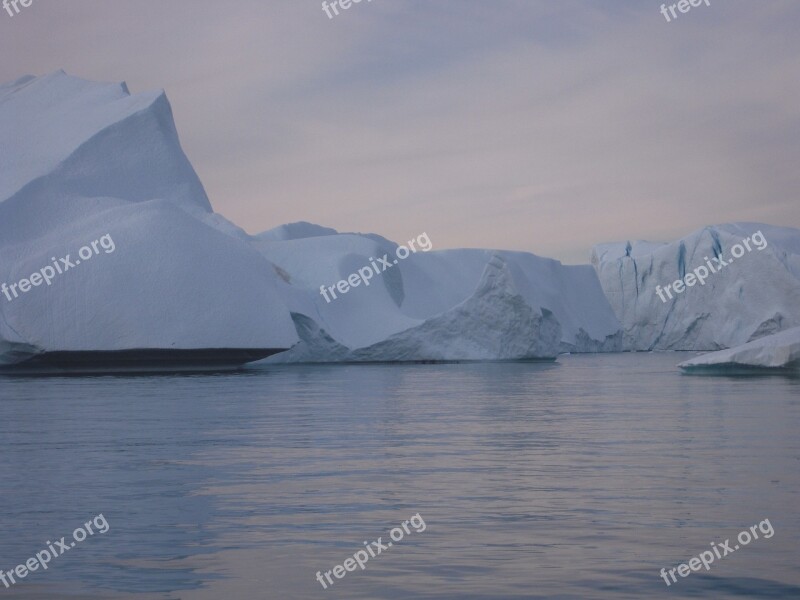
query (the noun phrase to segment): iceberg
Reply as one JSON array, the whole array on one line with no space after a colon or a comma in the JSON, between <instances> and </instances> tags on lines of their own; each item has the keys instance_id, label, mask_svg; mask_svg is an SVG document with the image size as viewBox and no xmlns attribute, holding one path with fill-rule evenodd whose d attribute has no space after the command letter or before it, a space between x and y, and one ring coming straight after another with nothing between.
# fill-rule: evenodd
<instances>
[{"instance_id":1,"label":"iceberg","mask_svg":"<svg viewBox=\"0 0 800 600\"><path fill-rule=\"evenodd\" d=\"M65 353L139 351L135 363L147 362L141 351L159 349L158 362L170 359L169 351L186 361L194 350L202 353L201 362L213 361L214 349L224 363L232 361L230 350L259 358L289 348L298 341L292 319L278 291L279 276L264 257L250 246L246 234L214 213L203 188L180 147L168 101L163 92L131 95L124 84L103 84L81 80L60 71L44 77L26 77L0 87L0 139L13 141L13 145L4 144L0 166L0 283L7 287L0 297L0 362L13 363ZM78 253L104 236L113 241L113 252L96 247L91 259L79 263ZM58 265L61 256L76 264L44 282L36 274Z\"/></svg>"},{"instance_id":2,"label":"iceberg","mask_svg":"<svg viewBox=\"0 0 800 600\"><path fill-rule=\"evenodd\" d=\"M401 260L369 282L334 299L321 296L320 287L344 280L379 257L395 257L399 245L374 234L333 233L327 228L294 227L301 235L290 240L285 227L281 233L256 236L253 243L284 277L284 300L290 308L302 342L290 351L270 358L269 362L508 360L550 359L563 352L592 352L621 350L622 339L621 327L603 294L596 275L590 266L569 266L528 253L470 249L418 251Z\"/></svg>"},{"instance_id":3,"label":"iceberg","mask_svg":"<svg viewBox=\"0 0 800 600\"><path fill-rule=\"evenodd\" d=\"M679 364L679 367L688 372L720 372L724 373L744 369L800 369L800 327L795 327L736 347L703 355Z\"/></svg>"},{"instance_id":4,"label":"iceberg","mask_svg":"<svg viewBox=\"0 0 800 600\"><path fill-rule=\"evenodd\" d=\"M637 351L666 350L710 351L733 347L800 324L800 231L792 228L777 227L759 223L735 223L706 227L672 243L630 242L596 245L592 252L591 261L598 274L602 287L624 329L624 349ZM686 283L666 293L665 288L688 276ZM755 245L753 236L764 244Z\"/></svg>"},{"instance_id":5,"label":"iceberg","mask_svg":"<svg viewBox=\"0 0 800 600\"><path fill-rule=\"evenodd\" d=\"M3 146L0 164L0 287L0 351L0 364L46 364L66 369L114 363L136 366L145 363L242 363L269 355L276 362L507 360L551 360L560 353L614 351L622 349L622 327L604 294L595 270L589 265L570 266L528 253L477 249L434 250L423 246L359 287L333 298L321 296L319 287L332 286L383 256L395 256L400 245L375 233L344 233L307 222L285 224L253 237L214 211L199 179L182 150L165 92L131 94L124 83L91 83L60 71L41 77L28 76L0 86L0 139L13 141Z\"/></svg>"},{"instance_id":6,"label":"iceberg","mask_svg":"<svg viewBox=\"0 0 800 600\"><path fill-rule=\"evenodd\" d=\"M370 345L353 349L339 343L307 316L295 313L302 342L290 351L268 359L273 362L340 362L494 360L520 360L555 359L560 347L561 327L553 313L544 308L534 309L525 300L514 285L508 266L502 258L495 256L488 263L477 289L470 297L452 308L408 328L408 321L401 326L406 328Z\"/></svg>"}]
</instances>

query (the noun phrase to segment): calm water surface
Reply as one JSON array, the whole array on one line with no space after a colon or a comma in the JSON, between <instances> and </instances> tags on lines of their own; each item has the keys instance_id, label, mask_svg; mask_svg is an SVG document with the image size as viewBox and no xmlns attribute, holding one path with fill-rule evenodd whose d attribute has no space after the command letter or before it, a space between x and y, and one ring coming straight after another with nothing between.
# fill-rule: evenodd
<instances>
[{"instance_id":1,"label":"calm water surface","mask_svg":"<svg viewBox=\"0 0 800 600\"><path fill-rule=\"evenodd\" d=\"M109 532L92 536L8 590L0 586L1 598L325 599L718 598L800 598L800 379L788 377L700 377L683 375L674 367L686 354L562 356L556 364L486 364L269 367L222 375L42 378L0 378L0 567L7 572L45 547L101 512L110 524ZM658 571L674 567L764 519L770 519L775 536L758 540L667 588ZM419 512L427 530L412 533L325 591L315 579L316 572L330 570L364 546Z\"/></svg>"}]
</instances>

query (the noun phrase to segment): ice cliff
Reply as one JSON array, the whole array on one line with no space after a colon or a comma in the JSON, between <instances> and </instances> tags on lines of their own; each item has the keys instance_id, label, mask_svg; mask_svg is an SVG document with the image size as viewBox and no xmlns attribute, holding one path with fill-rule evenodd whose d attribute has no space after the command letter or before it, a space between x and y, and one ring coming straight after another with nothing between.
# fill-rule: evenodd
<instances>
[{"instance_id":1,"label":"ice cliff","mask_svg":"<svg viewBox=\"0 0 800 600\"><path fill-rule=\"evenodd\" d=\"M732 347L800 324L800 230L757 223L734 223L703 228L680 240L670 243L630 242L597 245L592 251L592 261L605 293L624 328L626 350L715 350ZM666 293L663 288L693 274L676 292ZM701 284L695 273L704 280Z\"/></svg>"},{"instance_id":2,"label":"ice cliff","mask_svg":"<svg viewBox=\"0 0 800 600\"><path fill-rule=\"evenodd\" d=\"M32 280L31 275L69 254L75 263L79 249L107 234L114 243L113 253L102 250L95 256L24 293L0 295L0 361L15 362L28 352L83 350L233 348L289 348L299 339L277 289L278 278L265 258L239 238L243 235L213 212L202 186L180 147L169 104L163 92L131 95L124 84L96 84L58 72L42 77L25 77L0 88L0 284Z\"/></svg>"},{"instance_id":3,"label":"ice cliff","mask_svg":"<svg viewBox=\"0 0 800 600\"><path fill-rule=\"evenodd\" d=\"M526 253L469 249L415 252L371 280L370 286L360 286L328 302L320 293L320 286L342 281L378 257L395 257L398 245L378 236L336 232L308 224L296 224L257 236L253 243L285 277L284 296L293 313L302 342L289 352L268 359L277 362L293 361L478 360L549 358L565 351L589 352L621 349L621 328L603 294L596 276L590 266L564 266L560 262ZM297 238L287 234L290 228L297 232Z\"/></svg>"}]
</instances>

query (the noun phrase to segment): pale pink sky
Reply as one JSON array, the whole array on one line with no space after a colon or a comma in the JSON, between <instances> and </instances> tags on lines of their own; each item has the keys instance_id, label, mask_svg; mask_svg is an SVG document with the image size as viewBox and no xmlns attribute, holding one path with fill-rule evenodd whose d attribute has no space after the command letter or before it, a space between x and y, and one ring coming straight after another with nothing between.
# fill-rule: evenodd
<instances>
[{"instance_id":1,"label":"pale pink sky","mask_svg":"<svg viewBox=\"0 0 800 600\"><path fill-rule=\"evenodd\" d=\"M659 12L660 2L637 0L592 1L474 0L377 0L359 3L330 21L317 0L169 0L37 0L13 18L0 11L0 82L63 68L70 74L92 80L127 81L132 92L164 88L170 98L184 149L201 177L216 210L252 233L301 219L347 231L375 232L400 242L427 231L436 247L491 247L524 250L574 263L587 261L591 244L626 239L672 240L710 223L757 221L800 227L800 168L800 3L791 0L711 1L668 23Z\"/></svg>"}]
</instances>

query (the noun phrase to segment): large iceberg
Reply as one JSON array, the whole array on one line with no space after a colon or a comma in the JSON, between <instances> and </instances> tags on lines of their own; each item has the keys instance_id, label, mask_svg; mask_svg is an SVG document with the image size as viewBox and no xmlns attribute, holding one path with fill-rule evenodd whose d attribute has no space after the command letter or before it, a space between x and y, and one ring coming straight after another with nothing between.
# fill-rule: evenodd
<instances>
[{"instance_id":1,"label":"large iceberg","mask_svg":"<svg viewBox=\"0 0 800 600\"><path fill-rule=\"evenodd\" d=\"M252 237L213 211L202 185L181 148L169 104L163 91L131 95L125 85L89 82L58 72L42 77L28 77L0 86L0 287L0 364L16 363L41 354L114 352L216 350L291 350L272 357L277 361L490 360L551 358L564 351L587 352L621 350L622 331L591 266L569 266L527 253L472 249L433 251L431 238L419 236L419 246L364 285L334 299L320 294L320 286L332 286L382 257L396 257L400 245L375 234L344 233L309 223L292 223Z\"/></svg>"},{"instance_id":2,"label":"large iceberg","mask_svg":"<svg viewBox=\"0 0 800 600\"><path fill-rule=\"evenodd\" d=\"M395 261L399 245L379 236L343 233L301 222L256 236L253 243L284 276L285 301L291 308L302 342L289 352L271 357L270 362L293 362L429 360L497 360L551 358L564 351L589 352L621 350L621 329L590 266L564 266L560 262L526 253L470 249L412 252L407 258ZM321 294L320 287L342 281L383 256L392 265L369 282L335 298ZM433 243L426 233L423 240Z\"/></svg>"},{"instance_id":3,"label":"large iceberg","mask_svg":"<svg viewBox=\"0 0 800 600\"><path fill-rule=\"evenodd\" d=\"M0 153L0 283L4 286L0 301L0 362L14 362L42 352L88 351L230 349L288 349L298 340L293 323L277 289L278 276L268 261L245 241L248 236L213 213L203 187L180 147L168 101L163 92L131 95L124 84L96 84L58 72L40 78L26 77L0 87Z\"/></svg>"},{"instance_id":4,"label":"large iceberg","mask_svg":"<svg viewBox=\"0 0 800 600\"><path fill-rule=\"evenodd\" d=\"M680 240L670 243L630 242L597 245L592 252L592 261L606 295L625 331L625 350L715 350L732 347L800 324L800 230L755 223L735 223L704 228Z\"/></svg>"},{"instance_id":5,"label":"large iceberg","mask_svg":"<svg viewBox=\"0 0 800 600\"><path fill-rule=\"evenodd\" d=\"M767 336L740 346L703 355L684 362L678 366L688 372L720 372L725 373L745 369L800 369L800 326L791 329Z\"/></svg>"}]
</instances>

